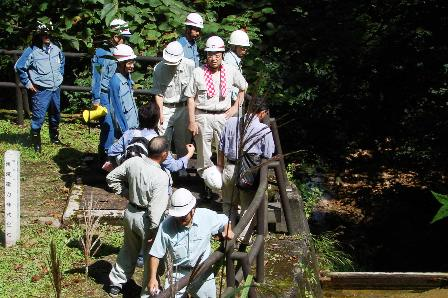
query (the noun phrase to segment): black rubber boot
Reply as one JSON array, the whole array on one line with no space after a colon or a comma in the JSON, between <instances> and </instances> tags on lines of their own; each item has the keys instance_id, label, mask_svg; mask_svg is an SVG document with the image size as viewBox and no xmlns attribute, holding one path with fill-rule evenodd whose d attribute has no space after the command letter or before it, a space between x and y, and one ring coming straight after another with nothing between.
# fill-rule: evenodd
<instances>
[{"instance_id":1,"label":"black rubber boot","mask_svg":"<svg viewBox=\"0 0 448 298\"><path fill-rule=\"evenodd\" d=\"M51 143L58 145L63 145L59 138L59 135L58 128L52 127L53 128L49 128L49 132L50 138Z\"/></svg>"},{"instance_id":2,"label":"black rubber boot","mask_svg":"<svg viewBox=\"0 0 448 298\"><path fill-rule=\"evenodd\" d=\"M32 129L31 132L31 137L33 144L33 145L35 152L41 153L41 141L40 130L36 130Z\"/></svg>"}]
</instances>

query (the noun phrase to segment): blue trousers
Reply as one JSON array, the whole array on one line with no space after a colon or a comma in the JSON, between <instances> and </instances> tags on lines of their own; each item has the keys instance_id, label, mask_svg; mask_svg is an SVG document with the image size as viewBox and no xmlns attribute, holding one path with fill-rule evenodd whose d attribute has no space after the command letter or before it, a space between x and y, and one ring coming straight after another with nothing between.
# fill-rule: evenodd
<instances>
[{"instance_id":1,"label":"blue trousers","mask_svg":"<svg viewBox=\"0 0 448 298\"><path fill-rule=\"evenodd\" d=\"M100 140L98 148L98 153L103 153L103 152L107 154L107 152L110 147L114 142L117 134L114 127L113 122L111 115L112 113L111 108L109 102L109 98L107 93L101 92L100 95L100 104L106 108L108 112L105 117L100 120Z\"/></svg>"},{"instance_id":2,"label":"blue trousers","mask_svg":"<svg viewBox=\"0 0 448 298\"><path fill-rule=\"evenodd\" d=\"M40 130L43 124L47 110L49 110L49 128L57 128L59 124L60 120L60 88L53 90L43 88L39 88L36 93L32 97L32 109L31 130Z\"/></svg>"}]
</instances>

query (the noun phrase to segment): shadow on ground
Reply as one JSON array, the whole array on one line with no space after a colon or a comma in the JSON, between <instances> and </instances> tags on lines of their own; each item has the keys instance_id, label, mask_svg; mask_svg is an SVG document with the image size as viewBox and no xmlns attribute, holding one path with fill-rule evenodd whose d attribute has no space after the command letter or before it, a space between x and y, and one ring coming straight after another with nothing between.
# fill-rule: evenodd
<instances>
[{"instance_id":1,"label":"shadow on ground","mask_svg":"<svg viewBox=\"0 0 448 298\"><path fill-rule=\"evenodd\" d=\"M111 255L116 254L118 254L120 248L118 247L106 244L103 243L95 254L95 258L100 258ZM71 248L75 248L79 249L81 253L83 253L83 249L81 244L79 240L74 239L69 242L68 242L67 246ZM92 239L95 240L96 238Z\"/></svg>"},{"instance_id":2,"label":"shadow on ground","mask_svg":"<svg viewBox=\"0 0 448 298\"><path fill-rule=\"evenodd\" d=\"M24 147L31 147L31 142L29 133L10 133L6 134L2 134L1 138L3 142L11 144L18 144Z\"/></svg>"},{"instance_id":3,"label":"shadow on ground","mask_svg":"<svg viewBox=\"0 0 448 298\"><path fill-rule=\"evenodd\" d=\"M112 268L112 264L110 262L103 260L99 260L89 266L89 277L97 284L102 285L103 290L108 293L110 288L109 274ZM135 281L131 279L127 283L123 285L122 294L122 298L131 298L140 297L141 287L135 283ZM85 274L85 267L80 267L64 272L70 274Z\"/></svg>"},{"instance_id":4,"label":"shadow on ground","mask_svg":"<svg viewBox=\"0 0 448 298\"><path fill-rule=\"evenodd\" d=\"M78 177L92 173L92 169L89 169L85 164L85 159L88 155L76 149L68 147L61 147L57 154L53 158L54 162L58 165L59 169L59 173L61 174L61 178L65 183L66 187L70 187L75 182ZM104 174L103 179L104 181Z\"/></svg>"}]
</instances>

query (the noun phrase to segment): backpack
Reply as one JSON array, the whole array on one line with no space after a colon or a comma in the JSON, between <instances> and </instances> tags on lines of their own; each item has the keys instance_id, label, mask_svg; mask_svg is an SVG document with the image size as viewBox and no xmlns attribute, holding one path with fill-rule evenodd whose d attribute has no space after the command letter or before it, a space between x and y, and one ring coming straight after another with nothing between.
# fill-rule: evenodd
<instances>
[{"instance_id":1,"label":"backpack","mask_svg":"<svg viewBox=\"0 0 448 298\"><path fill-rule=\"evenodd\" d=\"M237 179L236 184L237 187L242 190L256 190L259 185L259 179L260 171L259 167L262 162L262 156L255 153L248 153L249 150L262 139L268 134L273 132L267 127L265 127L254 135L247 136L246 140L256 137L259 138L250 145L247 149L243 151L239 168L236 178ZM243 121L241 121L240 131L243 131ZM267 129L267 133L263 131Z\"/></svg>"},{"instance_id":2,"label":"backpack","mask_svg":"<svg viewBox=\"0 0 448 298\"><path fill-rule=\"evenodd\" d=\"M259 185L259 166L262 160L261 156L257 154L244 152L242 156L240 165L237 177L237 182L236 184L239 189L244 190L256 190Z\"/></svg>"},{"instance_id":3,"label":"backpack","mask_svg":"<svg viewBox=\"0 0 448 298\"><path fill-rule=\"evenodd\" d=\"M148 149L149 141L147 138L143 137L133 137L131 141L126 148L124 153L121 157L120 160L120 164L124 162L126 160L133 157L137 156L142 157L144 154L144 156L148 156Z\"/></svg>"}]
</instances>

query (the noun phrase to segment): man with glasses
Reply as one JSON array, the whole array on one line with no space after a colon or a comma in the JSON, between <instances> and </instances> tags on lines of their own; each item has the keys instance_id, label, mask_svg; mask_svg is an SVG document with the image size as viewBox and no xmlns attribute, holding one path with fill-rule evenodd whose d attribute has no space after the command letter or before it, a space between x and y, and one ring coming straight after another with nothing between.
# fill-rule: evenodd
<instances>
[{"instance_id":1,"label":"man with glasses","mask_svg":"<svg viewBox=\"0 0 448 298\"><path fill-rule=\"evenodd\" d=\"M200 37L201 31L203 28L203 20L201 16L197 13L189 13L184 23L186 26L185 35L178 39L183 48L185 57L194 61L196 67L200 66L200 59L196 41Z\"/></svg>"},{"instance_id":2,"label":"man with glasses","mask_svg":"<svg viewBox=\"0 0 448 298\"><path fill-rule=\"evenodd\" d=\"M109 148L114 142L116 137L112 117L113 111L111 107L108 95L109 91L109 84L112 77L115 74L117 66L117 61L113 56L112 52L117 45L125 43L125 39L130 37L131 33L128 28L128 23L120 19L114 19L110 24L110 40L101 41L102 44L96 49L92 61L92 104L94 108L98 108L100 105L106 108L108 112L100 121L100 142L98 146L98 151L100 155L100 158L105 158Z\"/></svg>"},{"instance_id":3,"label":"man with glasses","mask_svg":"<svg viewBox=\"0 0 448 298\"><path fill-rule=\"evenodd\" d=\"M160 109L160 120L159 133L167 138L169 145L174 140L175 151L178 156L183 156L187 154L186 145L190 143L191 139L191 133L187 130L188 116L186 106L186 99L184 92L191 78L194 68L194 61L184 57L184 52L181 44L177 41L172 41L163 51L163 60L155 66L153 76L153 86L150 92L155 95L155 99ZM178 173L182 176L187 176L187 172L183 169Z\"/></svg>"},{"instance_id":4,"label":"man with glasses","mask_svg":"<svg viewBox=\"0 0 448 298\"><path fill-rule=\"evenodd\" d=\"M235 67L223 63L223 53L225 49L224 41L219 36L212 36L207 40L205 51L207 55L207 62L204 66L195 68L192 78L184 93L188 100L188 111L189 121L188 128L192 133L195 138L197 149L197 168L198 172L201 177L204 169L213 165L211 159L213 138L220 135L225 123L226 119L235 114L238 109L239 103L243 101L245 91L248 85L241 73ZM231 91L233 87L238 88L238 95L235 103L231 106ZM210 200L212 193L206 189L203 195Z\"/></svg>"},{"instance_id":5,"label":"man with glasses","mask_svg":"<svg viewBox=\"0 0 448 298\"><path fill-rule=\"evenodd\" d=\"M171 206L168 211L169 216L161 222L153 244L149 253L149 281L147 288L151 295L157 294L160 289L157 275L160 259L164 258L167 253L170 255L173 265L173 284L191 271L194 267L207 259L211 253L211 248L210 241L212 236L220 233L224 239L231 240L234 236L231 226L226 216L204 208L196 208L196 199L187 189L181 188L174 192L171 198ZM186 288L182 289L176 293L176 297L182 297L187 292L194 297L216 297L216 287L213 273L192 283ZM169 287L170 283L167 277L165 283L165 288Z\"/></svg>"}]
</instances>

